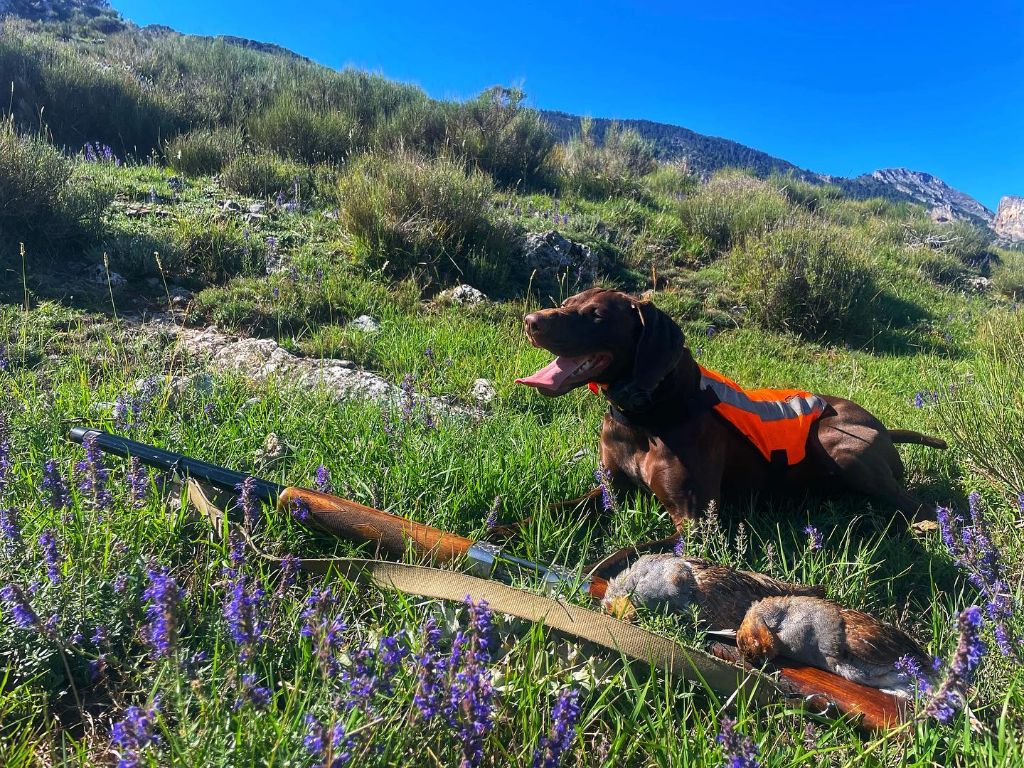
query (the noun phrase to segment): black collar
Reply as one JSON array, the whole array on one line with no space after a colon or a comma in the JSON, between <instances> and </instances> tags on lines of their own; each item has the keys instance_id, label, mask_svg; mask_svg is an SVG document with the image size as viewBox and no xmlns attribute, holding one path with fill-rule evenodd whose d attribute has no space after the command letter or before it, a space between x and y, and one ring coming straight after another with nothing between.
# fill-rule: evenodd
<instances>
[{"instance_id":1,"label":"black collar","mask_svg":"<svg viewBox=\"0 0 1024 768\"><path fill-rule=\"evenodd\" d=\"M679 423L689 416L709 410L720 401L711 389L698 389L685 394L673 394L652 399L648 405L640 409L624 409L606 396L609 404L609 411L614 420L628 426L640 426L648 428Z\"/></svg>"}]
</instances>

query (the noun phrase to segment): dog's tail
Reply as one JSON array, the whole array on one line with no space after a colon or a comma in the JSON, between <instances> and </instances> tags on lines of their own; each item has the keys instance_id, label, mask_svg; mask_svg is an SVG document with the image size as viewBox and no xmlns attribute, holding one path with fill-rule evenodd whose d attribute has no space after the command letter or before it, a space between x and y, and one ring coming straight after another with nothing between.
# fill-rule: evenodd
<instances>
[{"instance_id":1,"label":"dog's tail","mask_svg":"<svg viewBox=\"0 0 1024 768\"><path fill-rule=\"evenodd\" d=\"M927 435L912 430L896 429L887 429L888 433L893 443L911 443L939 449L947 449L947 442L940 438Z\"/></svg>"}]
</instances>

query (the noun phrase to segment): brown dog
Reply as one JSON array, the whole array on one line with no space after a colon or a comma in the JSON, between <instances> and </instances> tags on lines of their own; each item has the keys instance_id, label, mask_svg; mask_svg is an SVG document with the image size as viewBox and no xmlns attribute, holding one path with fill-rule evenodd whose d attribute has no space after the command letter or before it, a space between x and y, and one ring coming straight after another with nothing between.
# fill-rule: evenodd
<instances>
[{"instance_id":1,"label":"brown dog","mask_svg":"<svg viewBox=\"0 0 1024 768\"><path fill-rule=\"evenodd\" d=\"M714 409L718 399L703 386L703 374L685 344L684 334L673 320L650 303L617 291L594 288L573 296L557 308L528 313L523 322L530 342L557 355L551 364L531 376L516 380L548 396L559 396L590 382L599 382L610 407L604 418L599 458L617 488L634 485L651 490L666 509L677 528L719 502L723 484L731 488L801 493L811 490L829 491L839 487L862 493L904 512L909 517L930 512L900 485L904 469L894 443L909 442L944 449L945 441L906 430L889 430L864 408L844 398L812 395L805 399L818 409L796 463L770 462L749 439Z\"/></svg>"}]
</instances>

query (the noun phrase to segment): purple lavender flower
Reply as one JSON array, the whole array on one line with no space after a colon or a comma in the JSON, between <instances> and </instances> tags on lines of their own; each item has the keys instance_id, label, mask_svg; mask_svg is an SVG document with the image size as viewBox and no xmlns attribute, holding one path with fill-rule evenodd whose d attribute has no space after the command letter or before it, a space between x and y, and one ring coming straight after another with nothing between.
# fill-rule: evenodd
<instances>
[{"instance_id":1,"label":"purple lavender flower","mask_svg":"<svg viewBox=\"0 0 1024 768\"><path fill-rule=\"evenodd\" d=\"M401 409L403 421L407 423L411 422L415 411L416 402L415 387L415 376L410 373L404 376L400 386L402 394L401 401Z\"/></svg>"},{"instance_id":2,"label":"purple lavender flower","mask_svg":"<svg viewBox=\"0 0 1024 768\"><path fill-rule=\"evenodd\" d=\"M34 629L42 632L43 626L39 618L33 609L27 597L21 587L13 583L9 583L0 590L0 599L7 603L12 620L17 627L24 629Z\"/></svg>"},{"instance_id":3,"label":"purple lavender flower","mask_svg":"<svg viewBox=\"0 0 1024 768\"><path fill-rule=\"evenodd\" d=\"M4 344L0 344L0 372L6 372L10 370L9 352L7 346Z\"/></svg>"},{"instance_id":4,"label":"purple lavender flower","mask_svg":"<svg viewBox=\"0 0 1024 768\"><path fill-rule=\"evenodd\" d=\"M146 498L150 485L150 480L148 471L137 457L130 458L129 471L127 476L129 488L129 502L132 507L137 509L145 505Z\"/></svg>"},{"instance_id":5,"label":"purple lavender flower","mask_svg":"<svg viewBox=\"0 0 1024 768\"><path fill-rule=\"evenodd\" d=\"M303 741L304 746L320 767L325 768L339 768L349 762L354 745L354 741L347 736L346 730L342 722L336 722L328 729L312 715L307 714L305 719L307 726L307 733Z\"/></svg>"},{"instance_id":6,"label":"purple lavender flower","mask_svg":"<svg viewBox=\"0 0 1024 768\"><path fill-rule=\"evenodd\" d=\"M361 643L352 655L353 662L352 669L343 671L342 678L348 689L348 698L345 704L347 710L358 708L364 712L373 709L375 698L380 694L387 695L391 694L393 678L399 671L402 661L410 653L397 636L386 636L379 641L378 647L374 650Z\"/></svg>"},{"instance_id":7,"label":"purple lavender flower","mask_svg":"<svg viewBox=\"0 0 1024 768\"><path fill-rule=\"evenodd\" d=\"M45 462L42 482L40 486L46 501L53 509L60 511L67 509L71 504L70 494L67 484L61 474L57 460L51 458Z\"/></svg>"},{"instance_id":8,"label":"purple lavender flower","mask_svg":"<svg viewBox=\"0 0 1024 768\"><path fill-rule=\"evenodd\" d=\"M239 647L239 659L244 663L250 659L255 649L263 640L266 624L264 618L264 591L243 571L244 563L244 537L233 531L230 538L231 544L231 567L227 569L225 574L229 584L229 598L223 609L223 614L226 621L232 638Z\"/></svg>"},{"instance_id":9,"label":"purple lavender flower","mask_svg":"<svg viewBox=\"0 0 1024 768\"><path fill-rule=\"evenodd\" d=\"M144 631L145 640L152 646L152 655L154 659L169 658L173 655L177 637L176 615L179 603L184 597L184 591L180 589L175 579L166 568L153 566L147 568L148 585L142 596L149 604L145 611L150 622Z\"/></svg>"},{"instance_id":10,"label":"purple lavender flower","mask_svg":"<svg viewBox=\"0 0 1024 768\"><path fill-rule=\"evenodd\" d=\"M19 514L16 509L4 509L0 508L0 536L2 536L4 544L4 550L9 553L17 548L21 541L21 532Z\"/></svg>"},{"instance_id":11,"label":"purple lavender flower","mask_svg":"<svg viewBox=\"0 0 1024 768\"><path fill-rule=\"evenodd\" d=\"M570 749L576 734L576 721L580 713L579 690L572 689L561 692L553 708L551 717L552 723L548 734L542 737L538 748L534 754L533 768L557 768L561 763L563 754Z\"/></svg>"},{"instance_id":12,"label":"purple lavender flower","mask_svg":"<svg viewBox=\"0 0 1024 768\"><path fill-rule=\"evenodd\" d=\"M156 731L157 703L147 709L137 706L128 707L124 719L112 725L111 738L115 753L119 759L116 768L140 768L143 764L143 752L149 748L159 746L161 740Z\"/></svg>"},{"instance_id":13,"label":"purple lavender flower","mask_svg":"<svg viewBox=\"0 0 1024 768\"><path fill-rule=\"evenodd\" d=\"M337 656L343 641L343 634L347 628L340 613L335 613L334 608L338 601L334 592L330 588L314 589L307 599L302 613L303 625L300 631L301 636L311 639L315 656L324 674L332 677L338 674L341 669Z\"/></svg>"},{"instance_id":14,"label":"purple lavender flower","mask_svg":"<svg viewBox=\"0 0 1024 768\"><path fill-rule=\"evenodd\" d=\"M89 495L93 504L96 509L105 509L109 507L113 496L106 486L110 472L104 467L103 462L102 452L96 444L94 435L86 435L83 445L86 457L75 465L75 473L78 479L78 486L81 491Z\"/></svg>"},{"instance_id":15,"label":"purple lavender flower","mask_svg":"<svg viewBox=\"0 0 1024 768\"><path fill-rule=\"evenodd\" d=\"M0 410L0 496L4 493L12 470L11 453L11 431L9 422L5 413Z\"/></svg>"},{"instance_id":16,"label":"purple lavender flower","mask_svg":"<svg viewBox=\"0 0 1024 768\"><path fill-rule=\"evenodd\" d=\"M971 524L967 525L961 516L952 514L948 508L942 507L937 508L937 517L943 542L949 550L956 564L967 574L968 578L986 600L986 612L993 623L997 643L1003 655L1013 655L1019 658L1024 647L1024 639L1014 635L1010 627L1016 608L1012 592L1004 573L1000 556L991 539L988 523L983 512L980 495L972 492L969 497L969 508Z\"/></svg>"},{"instance_id":17,"label":"purple lavender flower","mask_svg":"<svg viewBox=\"0 0 1024 768\"><path fill-rule=\"evenodd\" d=\"M813 552L821 550L823 546L823 536L817 528L809 524L802 530L808 535L808 549Z\"/></svg>"},{"instance_id":18,"label":"purple lavender flower","mask_svg":"<svg viewBox=\"0 0 1024 768\"><path fill-rule=\"evenodd\" d=\"M299 498L291 499L290 506L291 516L297 521L301 523L307 523L311 516L311 511L308 503L303 499Z\"/></svg>"},{"instance_id":19,"label":"purple lavender flower","mask_svg":"<svg viewBox=\"0 0 1024 768\"><path fill-rule=\"evenodd\" d=\"M715 740L722 745L726 768L756 768L760 765L757 759L758 747L754 742L736 729L737 722L734 718L724 717L720 720L721 730Z\"/></svg>"},{"instance_id":20,"label":"purple lavender flower","mask_svg":"<svg viewBox=\"0 0 1024 768\"><path fill-rule=\"evenodd\" d=\"M125 593L127 589L127 574L120 572L115 577L112 586L114 593L120 595Z\"/></svg>"},{"instance_id":21,"label":"purple lavender flower","mask_svg":"<svg viewBox=\"0 0 1024 768\"><path fill-rule=\"evenodd\" d=\"M493 686L489 669L493 629L493 617L484 599L475 605L467 595L466 602L470 615L469 631L458 631L454 641L449 666L454 676L446 709L450 724L456 729L462 748L462 768L474 768L482 764L484 740L493 727Z\"/></svg>"},{"instance_id":22,"label":"purple lavender flower","mask_svg":"<svg viewBox=\"0 0 1024 768\"><path fill-rule=\"evenodd\" d=\"M243 513L243 518L245 526L250 530L252 530L259 513L259 501L257 497L255 488L256 484L255 478L251 476L247 476L243 482L236 486L236 489L239 493L239 505Z\"/></svg>"},{"instance_id":23,"label":"purple lavender flower","mask_svg":"<svg viewBox=\"0 0 1024 768\"><path fill-rule=\"evenodd\" d=\"M320 464L317 469L315 476L315 485L318 490L323 493L332 494L334 491L329 472L325 465Z\"/></svg>"},{"instance_id":24,"label":"purple lavender flower","mask_svg":"<svg viewBox=\"0 0 1024 768\"><path fill-rule=\"evenodd\" d=\"M45 529L38 538L38 542L42 550L48 578L52 584L58 584L60 580L60 566L63 559L59 551L57 544L56 534L53 529Z\"/></svg>"},{"instance_id":25,"label":"purple lavender flower","mask_svg":"<svg viewBox=\"0 0 1024 768\"><path fill-rule=\"evenodd\" d=\"M436 359L435 354L431 347L424 348L424 354L428 361L432 364L436 364Z\"/></svg>"},{"instance_id":26,"label":"purple lavender flower","mask_svg":"<svg viewBox=\"0 0 1024 768\"><path fill-rule=\"evenodd\" d=\"M104 677L106 670L106 656L104 649L107 644L107 631L105 627L101 625L97 625L90 639L97 652L97 659L89 661L90 681L96 682Z\"/></svg>"},{"instance_id":27,"label":"purple lavender flower","mask_svg":"<svg viewBox=\"0 0 1024 768\"><path fill-rule=\"evenodd\" d=\"M980 631L983 619L981 609L972 605L961 613L958 620L960 635L957 648L944 680L934 691L922 711L925 716L933 717L942 723L948 723L965 702L966 693L986 649L980 637Z\"/></svg>"},{"instance_id":28,"label":"purple lavender flower","mask_svg":"<svg viewBox=\"0 0 1024 768\"><path fill-rule=\"evenodd\" d=\"M417 685L413 702L423 719L428 722L438 715L446 699L445 680L448 668L447 660L440 652L439 646L441 631L433 617L428 617L422 626L423 643L420 653L415 657L417 672Z\"/></svg>"},{"instance_id":29,"label":"purple lavender flower","mask_svg":"<svg viewBox=\"0 0 1024 768\"><path fill-rule=\"evenodd\" d=\"M612 485L612 475L610 470L606 469L603 462L599 462L597 470L594 473L594 477L601 491L602 506L605 512L609 512L615 510L616 502Z\"/></svg>"},{"instance_id":30,"label":"purple lavender flower","mask_svg":"<svg viewBox=\"0 0 1024 768\"><path fill-rule=\"evenodd\" d=\"M503 504L502 496L496 495L493 501L485 521L485 528L489 530L493 529L497 524L500 517Z\"/></svg>"},{"instance_id":31,"label":"purple lavender flower","mask_svg":"<svg viewBox=\"0 0 1024 768\"><path fill-rule=\"evenodd\" d=\"M286 554L281 560L280 569L281 567L281 579L278 591L280 593L284 591L282 590L295 584L298 571L300 567L300 562L298 557L292 554Z\"/></svg>"},{"instance_id":32,"label":"purple lavender flower","mask_svg":"<svg viewBox=\"0 0 1024 768\"><path fill-rule=\"evenodd\" d=\"M265 686L258 685L257 675L253 672L242 676L239 683L239 694L234 703L234 709L239 710L247 703L257 710L264 710L269 707L272 697L270 689Z\"/></svg>"}]
</instances>

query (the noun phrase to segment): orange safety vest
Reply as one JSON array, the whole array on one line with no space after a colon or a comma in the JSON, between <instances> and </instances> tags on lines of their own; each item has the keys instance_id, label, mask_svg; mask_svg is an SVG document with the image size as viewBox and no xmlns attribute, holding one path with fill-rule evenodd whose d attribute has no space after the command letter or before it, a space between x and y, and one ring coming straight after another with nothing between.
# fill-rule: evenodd
<instances>
[{"instance_id":1,"label":"orange safety vest","mask_svg":"<svg viewBox=\"0 0 1024 768\"><path fill-rule=\"evenodd\" d=\"M701 388L713 391L719 402L713 406L715 411L739 430L771 462L773 452L784 451L787 465L797 464L805 458L807 440L811 426L823 413L828 404L821 397L802 390L788 389L768 389L746 390L725 376L698 366L701 373Z\"/></svg>"},{"instance_id":2,"label":"orange safety vest","mask_svg":"<svg viewBox=\"0 0 1024 768\"><path fill-rule=\"evenodd\" d=\"M721 374L698 366L701 373L700 388L714 393L718 402L713 407L716 412L736 428L757 448L767 461L772 462L774 453L783 452L787 465L797 464L805 458L807 441L811 426L825 411L827 404L822 398L806 391L791 389L767 389L747 390ZM589 387L596 395L603 386L591 381Z\"/></svg>"}]
</instances>

